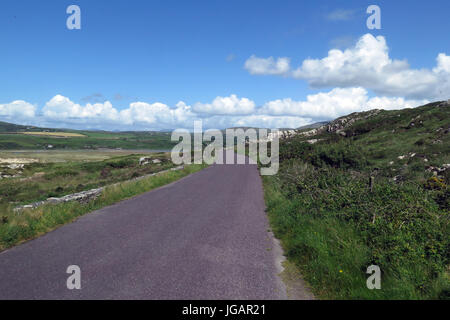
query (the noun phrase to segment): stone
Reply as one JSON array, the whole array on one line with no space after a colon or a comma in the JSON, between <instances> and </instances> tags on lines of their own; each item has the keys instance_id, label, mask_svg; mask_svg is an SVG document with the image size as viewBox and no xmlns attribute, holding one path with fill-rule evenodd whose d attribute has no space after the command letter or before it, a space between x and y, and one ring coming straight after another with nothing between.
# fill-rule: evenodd
<instances>
[{"instance_id":1,"label":"stone","mask_svg":"<svg viewBox=\"0 0 450 320\"><path fill-rule=\"evenodd\" d=\"M139 164L142 165L146 165L150 163L151 159L152 158L146 157L141 157L139 160Z\"/></svg>"}]
</instances>

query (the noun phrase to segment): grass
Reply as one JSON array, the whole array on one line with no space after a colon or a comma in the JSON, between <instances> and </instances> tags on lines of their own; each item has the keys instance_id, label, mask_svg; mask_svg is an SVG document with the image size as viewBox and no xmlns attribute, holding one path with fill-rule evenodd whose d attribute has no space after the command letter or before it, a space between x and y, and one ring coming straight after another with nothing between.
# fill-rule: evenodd
<instances>
[{"instance_id":1,"label":"grass","mask_svg":"<svg viewBox=\"0 0 450 320\"><path fill-rule=\"evenodd\" d=\"M137 149L170 150L177 143L171 142L171 134L167 132L119 132L97 131L56 129L42 128L30 126L22 126L4 122L0 122L0 150L38 150L47 149L50 144L53 149L75 150L90 149Z\"/></svg>"},{"instance_id":2,"label":"grass","mask_svg":"<svg viewBox=\"0 0 450 320\"><path fill-rule=\"evenodd\" d=\"M332 133L321 133L317 136L305 138L300 136L281 141L280 148L280 169L277 175L263 178L266 203L271 224L276 236L280 238L288 259L297 266L311 286L316 296L327 299L448 299L450 294L449 264L450 260L449 218L450 214L450 177L449 170L443 170L436 177L427 168L440 167L450 162L449 109L431 104L420 108L398 111L384 111L373 117L359 121L347 128L345 137ZM367 267L373 264L380 266L382 273L381 290L370 290L366 287ZM304 141L318 137L324 140L312 145ZM371 189L368 183L372 175L374 183ZM403 160L397 157L407 155Z\"/></svg>"},{"instance_id":3,"label":"grass","mask_svg":"<svg viewBox=\"0 0 450 320\"><path fill-rule=\"evenodd\" d=\"M390 190L388 185L379 186L375 195L370 195L366 187L361 189L361 181L349 181L327 189L313 188L313 174L304 184L312 188L301 195L284 194L285 188L275 177L264 177L265 197L271 223L277 237L281 239L288 259L294 262L301 270L317 296L330 299L411 299L438 298L448 289L449 281L445 280L448 261L448 240L444 240L448 232L448 214L444 214L428 199L419 200L415 203L410 197L420 198L420 190L394 190ZM382 281L382 290L367 290L366 285L366 268L372 264L379 265L383 272ZM326 181L331 185L333 178L329 177L320 182ZM399 193L398 198L390 196ZM418 215L422 210L425 215Z\"/></svg>"},{"instance_id":4,"label":"grass","mask_svg":"<svg viewBox=\"0 0 450 320\"><path fill-rule=\"evenodd\" d=\"M8 162L8 159L26 159L37 160L41 163L75 162L80 161L86 162L97 161L101 161L120 156L138 155L147 156L151 156L151 155L159 152L148 150L123 150L109 149L107 150L0 150L0 161Z\"/></svg>"},{"instance_id":5,"label":"grass","mask_svg":"<svg viewBox=\"0 0 450 320\"><path fill-rule=\"evenodd\" d=\"M64 138L81 137L86 137L85 135L77 133L65 132L36 132L30 131L28 132L17 132L17 134L33 135L40 136L60 137Z\"/></svg>"},{"instance_id":6,"label":"grass","mask_svg":"<svg viewBox=\"0 0 450 320\"><path fill-rule=\"evenodd\" d=\"M0 180L0 210L47 199L51 197L60 197L69 194L103 186L168 169L174 167L167 153L153 153L144 156L160 160L162 163L155 164L139 165L139 159L143 154L134 154L114 157L99 161L91 161L90 153L79 154L74 157L71 152L67 155L73 157L73 161L59 162L42 162L26 164L23 169L11 169L4 166L0 167L1 174L21 175L15 178L5 178Z\"/></svg>"},{"instance_id":7,"label":"grass","mask_svg":"<svg viewBox=\"0 0 450 320\"><path fill-rule=\"evenodd\" d=\"M0 222L0 251L4 250L22 242L35 238L52 230L64 224L72 222L81 216L87 213L154 189L180 179L205 167L204 165L188 165L183 170L166 172L159 175L154 176L135 181L127 181L114 186L107 187L101 195L96 199L85 204L81 204L77 202L71 202L54 205L46 205L33 210L26 210L19 214L10 213L1 217Z\"/></svg>"}]
</instances>

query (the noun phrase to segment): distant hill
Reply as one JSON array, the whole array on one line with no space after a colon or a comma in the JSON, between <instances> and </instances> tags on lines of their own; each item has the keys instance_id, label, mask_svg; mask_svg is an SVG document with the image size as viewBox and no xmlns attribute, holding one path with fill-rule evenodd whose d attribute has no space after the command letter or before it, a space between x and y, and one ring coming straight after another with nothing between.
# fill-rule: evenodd
<instances>
[{"instance_id":1,"label":"distant hill","mask_svg":"<svg viewBox=\"0 0 450 320\"><path fill-rule=\"evenodd\" d=\"M112 149L147 149L170 150L175 143L170 141L170 135L164 132L149 132L145 131L137 132L118 132L86 130L78 130L47 128L20 125L4 122L0 122L0 150L31 150L54 149L99 149L103 148Z\"/></svg>"},{"instance_id":2,"label":"distant hill","mask_svg":"<svg viewBox=\"0 0 450 320\"><path fill-rule=\"evenodd\" d=\"M21 131L34 130L38 128L31 126L26 126L9 123L0 121L0 132L14 132Z\"/></svg>"},{"instance_id":3,"label":"distant hill","mask_svg":"<svg viewBox=\"0 0 450 320\"><path fill-rule=\"evenodd\" d=\"M327 121L321 121L323 122L318 122L308 125L302 126L297 128L296 130L313 129L318 128L330 122Z\"/></svg>"}]
</instances>

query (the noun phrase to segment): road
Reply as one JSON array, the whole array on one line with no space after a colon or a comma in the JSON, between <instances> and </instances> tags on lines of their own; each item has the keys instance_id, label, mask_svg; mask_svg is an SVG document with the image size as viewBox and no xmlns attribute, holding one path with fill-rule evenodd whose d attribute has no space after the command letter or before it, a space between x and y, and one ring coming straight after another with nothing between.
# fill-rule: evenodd
<instances>
[{"instance_id":1,"label":"road","mask_svg":"<svg viewBox=\"0 0 450 320\"><path fill-rule=\"evenodd\" d=\"M85 215L73 223L61 227L41 237L0 253L0 299L286 299L286 287L277 275L280 271L277 267L277 252L272 234L268 232L268 223L264 205L262 184L256 165L214 165L169 185ZM69 265L78 265L81 271L81 289L68 290L66 283L69 276L66 272Z\"/></svg>"}]
</instances>

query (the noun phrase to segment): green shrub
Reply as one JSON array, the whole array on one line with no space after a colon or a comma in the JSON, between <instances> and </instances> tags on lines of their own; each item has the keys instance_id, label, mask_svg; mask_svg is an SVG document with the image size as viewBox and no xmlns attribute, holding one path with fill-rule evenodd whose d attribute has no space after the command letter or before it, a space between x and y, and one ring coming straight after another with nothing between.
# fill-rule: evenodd
<instances>
[{"instance_id":1,"label":"green shrub","mask_svg":"<svg viewBox=\"0 0 450 320\"><path fill-rule=\"evenodd\" d=\"M45 175L45 179L50 180L57 179L55 178L61 177L72 176L76 176L80 173L79 172L73 169L69 168L60 168L54 171L55 172L48 173Z\"/></svg>"},{"instance_id":2,"label":"green shrub","mask_svg":"<svg viewBox=\"0 0 450 320\"><path fill-rule=\"evenodd\" d=\"M450 247L448 228L449 212L442 209L434 198L434 193L427 193L419 184L411 183L395 184L383 177L378 177L371 192L368 185L368 175L349 172L343 169L324 166L320 168L296 160L282 162L278 176L265 178L266 200L270 218L276 235L280 237L289 259L295 262L303 271L306 278L310 284L326 297L336 298L401 299L437 298L447 285L442 279L450 260ZM365 286L365 269L372 264L379 265L383 273L383 289L379 292L367 290Z\"/></svg>"}]
</instances>

